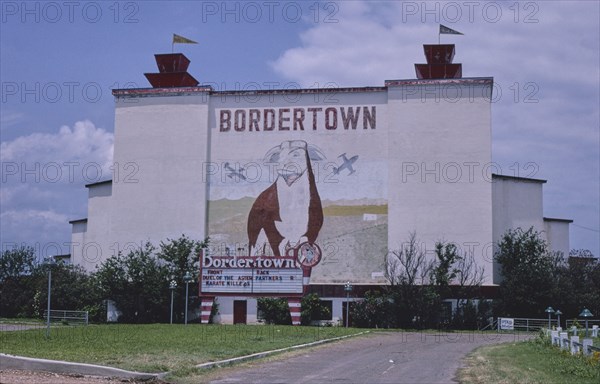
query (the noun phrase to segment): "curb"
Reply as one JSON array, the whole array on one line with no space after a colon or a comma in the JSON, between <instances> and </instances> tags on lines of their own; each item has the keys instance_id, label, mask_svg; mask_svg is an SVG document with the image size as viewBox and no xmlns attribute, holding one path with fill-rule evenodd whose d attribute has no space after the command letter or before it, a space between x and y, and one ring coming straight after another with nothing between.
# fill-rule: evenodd
<instances>
[{"instance_id":1,"label":"curb","mask_svg":"<svg viewBox=\"0 0 600 384\"><path fill-rule=\"evenodd\" d=\"M201 369L207 369L215 367L220 367L224 366L261 358L274 354L289 351L291 350L305 348L327 343L351 337L359 336L365 334L370 333L370 331L365 331L359 333L337 337L304 344L267 351L252 354L218 361L199 364L194 367Z\"/></svg>"},{"instance_id":2,"label":"curb","mask_svg":"<svg viewBox=\"0 0 600 384\"><path fill-rule=\"evenodd\" d=\"M148 373L124 370L122 369L92 364L80 363L25 357L0 353L0 366L3 369L9 369L39 371L44 371L62 374L72 374L88 376L95 376L144 380L148 380L162 377L166 373Z\"/></svg>"}]
</instances>

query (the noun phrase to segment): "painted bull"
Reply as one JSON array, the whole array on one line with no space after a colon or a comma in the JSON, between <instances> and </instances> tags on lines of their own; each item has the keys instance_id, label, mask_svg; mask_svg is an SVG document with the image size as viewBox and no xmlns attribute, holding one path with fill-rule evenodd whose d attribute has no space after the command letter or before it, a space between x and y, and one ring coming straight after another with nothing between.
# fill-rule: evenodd
<instances>
[{"instance_id":1,"label":"painted bull","mask_svg":"<svg viewBox=\"0 0 600 384\"><path fill-rule=\"evenodd\" d=\"M265 157L265 163L274 164L277 172L277 178L273 184L259 194L249 213L247 228L251 255L265 255L269 246L275 256L285 256L289 250L305 242L313 245L323 224L323 215L322 206L310 161L324 160L325 156L316 147L309 145L304 141L286 141L268 151Z\"/></svg>"}]
</instances>

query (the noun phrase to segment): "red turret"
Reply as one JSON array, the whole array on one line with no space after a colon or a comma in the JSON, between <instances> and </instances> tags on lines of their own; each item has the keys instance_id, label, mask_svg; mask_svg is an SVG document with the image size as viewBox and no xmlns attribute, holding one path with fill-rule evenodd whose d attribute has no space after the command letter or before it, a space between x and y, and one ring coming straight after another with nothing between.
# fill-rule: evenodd
<instances>
[{"instance_id":1,"label":"red turret","mask_svg":"<svg viewBox=\"0 0 600 384\"><path fill-rule=\"evenodd\" d=\"M437 45L423 45L424 48L427 64L415 64L416 75L418 79L439 79L462 78L462 64L454 64L452 63L455 51L455 44L439 44Z\"/></svg>"},{"instance_id":2,"label":"red turret","mask_svg":"<svg viewBox=\"0 0 600 384\"><path fill-rule=\"evenodd\" d=\"M191 75L187 71L190 61L186 56L180 53L173 53L169 54L156 54L155 59L160 73L146 73L144 74L154 88L190 87L197 86L199 82Z\"/></svg>"}]
</instances>

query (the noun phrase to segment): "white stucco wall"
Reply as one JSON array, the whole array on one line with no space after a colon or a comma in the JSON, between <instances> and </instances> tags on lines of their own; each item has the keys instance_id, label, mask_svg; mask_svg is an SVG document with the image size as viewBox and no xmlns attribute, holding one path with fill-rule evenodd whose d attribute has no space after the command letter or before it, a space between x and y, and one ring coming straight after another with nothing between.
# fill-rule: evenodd
<instances>
[{"instance_id":1,"label":"white stucco wall","mask_svg":"<svg viewBox=\"0 0 600 384\"><path fill-rule=\"evenodd\" d=\"M208 112L206 93L185 96L139 97L132 100L117 100L115 115L115 136L114 163L120 174L113 174L113 194L110 214L112 218L108 242L103 243L103 251L108 249L110 255L139 246L149 240L155 244L168 238L178 238L184 233L190 237L201 240L205 237L206 184L202 182L201 171L208 155L208 131L206 127Z\"/></svg>"},{"instance_id":2,"label":"white stucco wall","mask_svg":"<svg viewBox=\"0 0 600 384\"><path fill-rule=\"evenodd\" d=\"M87 228L87 219L71 221L71 243L70 247L71 261L73 265L80 265L87 269L84 262L82 250L83 246L86 242Z\"/></svg>"},{"instance_id":3,"label":"white stucco wall","mask_svg":"<svg viewBox=\"0 0 600 384\"><path fill-rule=\"evenodd\" d=\"M507 229L520 227L526 229L533 227L539 231L543 231L543 197L542 190L544 181L521 178L494 176L493 183L493 190L494 202L493 206L494 220L494 240L497 242Z\"/></svg>"},{"instance_id":4,"label":"white stucco wall","mask_svg":"<svg viewBox=\"0 0 600 384\"><path fill-rule=\"evenodd\" d=\"M487 255L487 247L492 237L492 192L488 167L491 161L491 109L490 102L491 79L485 84L455 84L451 81L441 81L419 86L402 82L395 86L390 86L388 96L389 144L389 249L397 249L408 239L410 232L416 232L417 237L428 251L432 251L436 241L448 241L456 243L464 252L473 252L478 265L485 268L485 284L492 284L492 264ZM449 96L452 89L461 97L453 98Z\"/></svg>"},{"instance_id":5,"label":"white stucco wall","mask_svg":"<svg viewBox=\"0 0 600 384\"><path fill-rule=\"evenodd\" d=\"M82 249L83 260L85 264L85 269L92 270L107 258L107 252L110 252L110 247L107 251L105 244L110 237L111 221L112 187L112 183L108 182L90 185L88 188L88 223L87 228L86 241Z\"/></svg>"},{"instance_id":6,"label":"white stucco wall","mask_svg":"<svg viewBox=\"0 0 600 384\"><path fill-rule=\"evenodd\" d=\"M233 314L234 301L239 300L246 301L246 308L247 312L246 317L246 324L258 324L257 313L257 300L254 298L242 296L220 296L216 298L219 308L216 319L214 319L215 323L222 324L233 324L234 319Z\"/></svg>"},{"instance_id":7,"label":"white stucco wall","mask_svg":"<svg viewBox=\"0 0 600 384\"><path fill-rule=\"evenodd\" d=\"M110 208L112 201L112 184L109 180L108 182L101 182L88 185L88 220L74 222L72 229L72 240L71 253L74 264L80 265L85 269L92 272L102 261L106 259L110 247L107 242L110 238L111 219Z\"/></svg>"},{"instance_id":8,"label":"white stucco wall","mask_svg":"<svg viewBox=\"0 0 600 384\"><path fill-rule=\"evenodd\" d=\"M495 175L493 179L493 239L494 247L506 232L510 229L522 228L524 230L534 227L536 231L541 232L545 230L543 219L543 189L544 180L511 177ZM500 266L494 262L494 282L498 283L501 281Z\"/></svg>"},{"instance_id":9,"label":"white stucco wall","mask_svg":"<svg viewBox=\"0 0 600 384\"><path fill-rule=\"evenodd\" d=\"M544 229L549 249L555 252L561 252L565 258L568 257L570 251L569 230L569 226L570 220L553 219L549 218L544 218Z\"/></svg>"}]
</instances>

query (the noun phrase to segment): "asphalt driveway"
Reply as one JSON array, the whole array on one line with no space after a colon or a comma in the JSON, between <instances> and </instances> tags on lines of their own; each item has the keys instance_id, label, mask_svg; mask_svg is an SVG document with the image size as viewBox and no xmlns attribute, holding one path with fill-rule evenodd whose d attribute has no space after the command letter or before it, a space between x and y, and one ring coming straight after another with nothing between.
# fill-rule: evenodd
<instances>
[{"instance_id":1,"label":"asphalt driveway","mask_svg":"<svg viewBox=\"0 0 600 384\"><path fill-rule=\"evenodd\" d=\"M463 358L470 352L479 346L527 339L529 336L516 334L444 333L377 332L372 334L306 350L290 356L266 362L257 361L248 367L226 369L211 382L215 384L248 383L374 383L455 383L454 378Z\"/></svg>"}]
</instances>

